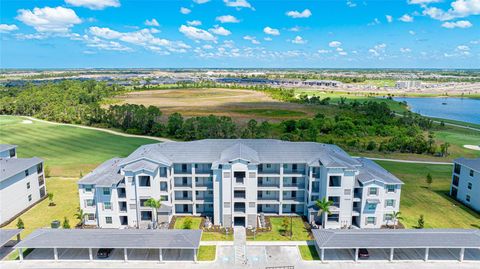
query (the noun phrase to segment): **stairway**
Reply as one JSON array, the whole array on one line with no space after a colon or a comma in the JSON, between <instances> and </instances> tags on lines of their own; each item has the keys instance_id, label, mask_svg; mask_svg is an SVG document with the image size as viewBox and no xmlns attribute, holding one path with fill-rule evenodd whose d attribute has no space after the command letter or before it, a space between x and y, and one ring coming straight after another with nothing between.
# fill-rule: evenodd
<instances>
[{"instance_id":1,"label":"stairway","mask_svg":"<svg viewBox=\"0 0 480 269\"><path fill-rule=\"evenodd\" d=\"M239 226L235 226L234 229L234 244L235 260L235 264L240 265L245 265L247 264L246 253L246 232L245 227Z\"/></svg>"}]
</instances>

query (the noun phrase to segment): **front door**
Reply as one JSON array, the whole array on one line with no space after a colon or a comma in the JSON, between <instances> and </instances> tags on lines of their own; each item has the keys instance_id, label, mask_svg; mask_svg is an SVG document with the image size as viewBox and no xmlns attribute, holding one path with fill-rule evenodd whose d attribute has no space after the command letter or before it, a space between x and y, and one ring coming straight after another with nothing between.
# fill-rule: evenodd
<instances>
[{"instance_id":1,"label":"front door","mask_svg":"<svg viewBox=\"0 0 480 269\"><path fill-rule=\"evenodd\" d=\"M234 217L234 226L240 226L245 227L245 217Z\"/></svg>"}]
</instances>

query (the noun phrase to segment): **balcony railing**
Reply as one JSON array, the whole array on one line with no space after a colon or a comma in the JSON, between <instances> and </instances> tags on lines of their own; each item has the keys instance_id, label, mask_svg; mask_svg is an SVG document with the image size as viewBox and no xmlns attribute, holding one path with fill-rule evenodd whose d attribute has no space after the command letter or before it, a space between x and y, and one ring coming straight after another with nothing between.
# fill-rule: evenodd
<instances>
[{"instance_id":1,"label":"balcony railing","mask_svg":"<svg viewBox=\"0 0 480 269\"><path fill-rule=\"evenodd\" d=\"M283 200L288 201L304 202L305 201L305 197L284 197Z\"/></svg>"},{"instance_id":2,"label":"balcony railing","mask_svg":"<svg viewBox=\"0 0 480 269\"><path fill-rule=\"evenodd\" d=\"M212 188L213 186L213 182L209 181L207 182L195 182L196 187L203 187Z\"/></svg>"},{"instance_id":3,"label":"balcony railing","mask_svg":"<svg viewBox=\"0 0 480 269\"><path fill-rule=\"evenodd\" d=\"M245 207L234 207L234 212L239 213L245 213L246 211Z\"/></svg>"},{"instance_id":4,"label":"balcony railing","mask_svg":"<svg viewBox=\"0 0 480 269\"><path fill-rule=\"evenodd\" d=\"M277 188L281 185L277 182L258 182L258 187L277 187Z\"/></svg>"},{"instance_id":5,"label":"balcony railing","mask_svg":"<svg viewBox=\"0 0 480 269\"><path fill-rule=\"evenodd\" d=\"M297 184L289 183L284 183L283 186L286 187L294 187L298 188L303 189L305 188L305 184L303 183L295 183Z\"/></svg>"},{"instance_id":6,"label":"balcony railing","mask_svg":"<svg viewBox=\"0 0 480 269\"><path fill-rule=\"evenodd\" d=\"M191 188L192 186L191 182L184 183L182 182L174 182L174 187L187 187Z\"/></svg>"},{"instance_id":7,"label":"balcony railing","mask_svg":"<svg viewBox=\"0 0 480 269\"><path fill-rule=\"evenodd\" d=\"M264 200L275 201L279 201L279 197L275 197L268 196L264 197L257 197L257 200L262 200L266 201Z\"/></svg>"},{"instance_id":8,"label":"balcony railing","mask_svg":"<svg viewBox=\"0 0 480 269\"><path fill-rule=\"evenodd\" d=\"M184 197L180 196L180 197L175 196L175 200L180 201L192 201L192 197Z\"/></svg>"}]
</instances>

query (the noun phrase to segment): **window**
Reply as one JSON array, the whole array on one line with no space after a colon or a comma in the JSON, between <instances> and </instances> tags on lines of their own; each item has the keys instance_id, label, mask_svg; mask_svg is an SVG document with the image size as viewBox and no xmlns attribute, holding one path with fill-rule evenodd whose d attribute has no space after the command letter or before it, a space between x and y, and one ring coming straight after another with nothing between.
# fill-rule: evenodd
<instances>
[{"instance_id":1,"label":"window","mask_svg":"<svg viewBox=\"0 0 480 269\"><path fill-rule=\"evenodd\" d=\"M469 174L471 178L472 177L474 176L474 170L470 170Z\"/></svg>"},{"instance_id":2,"label":"window","mask_svg":"<svg viewBox=\"0 0 480 269\"><path fill-rule=\"evenodd\" d=\"M25 170L25 176L29 176L29 170L27 170L29 169Z\"/></svg>"},{"instance_id":3,"label":"window","mask_svg":"<svg viewBox=\"0 0 480 269\"><path fill-rule=\"evenodd\" d=\"M292 171L296 171L298 167L297 168L297 164L292 164Z\"/></svg>"},{"instance_id":4,"label":"window","mask_svg":"<svg viewBox=\"0 0 480 269\"><path fill-rule=\"evenodd\" d=\"M26 186L28 190L29 188L30 190L30 182L27 182Z\"/></svg>"},{"instance_id":5,"label":"window","mask_svg":"<svg viewBox=\"0 0 480 269\"><path fill-rule=\"evenodd\" d=\"M378 193L378 188L374 187L370 187L372 188L369 188L369 195L377 195Z\"/></svg>"},{"instance_id":6,"label":"window","mask_svg":"<svg viewBox=\"0 0 480 269\"><path fill-rule=\"evenodd\" d=\"M28 195L28 201L32 201L32 195L30 195L32 194Z\"/></svg>"},{"instance_id":7,"label":"window","mask_svg":"<svg viewBox=\"0 0 480 269\"><path fill-rule=\"evenodd\" d=\"M271 168L271 164L266 164L266 168Z\"/></svg>"},{"instance_id":8,"label":"window","mask_svg":"<svg viewBox=\"0 0 480 269\"><path fill-rule=\"evenodd\" d=\"M160 177L166 177L167 175L167 169L166 167L162 167L159 169Z\"/></svg>"},{"instance_id":9,"label":"window","mask_svg":"<svg viewBox=\"0 0 480 269\"><path fill-rule=\"evenodd\" d=\"M85 185L84 187L84 191L87 192L92 192L92 186L90 185Z\"/></svg>"},{"instance_id":10,"label":"window","mask_svg":"<svg viewBox=\"0 0 480 269\"><path fill-rule=\"evenodd\" d=\"M456 174L455 176L454 174L452 183L454 186L458 186L459 184L459 178Z\"/></svg>"},{"instance_id":11,"label":"window","mask_svg":"<svg viewBox=\"0 0 480 269\"><path fill-rule=\"evenodd\" d=\"M112 224L112 217L105 217L105 220L106 224Z\"/></svg>"},{"instance_id":12,"label":"window","mask_svg":"<svg viewBox=\"0 0 480 269\"><path fill-rule=\"evenodd\" d=\"M341 185L341 176L330 176L329 179L329 186L332 187L340 187Z\"/></svg>"},{"instance_id":13,"label":"window","mask_svg":"<svg viewBox=\"0 0 480 269\"><path fill-rule=\"evenodd\" d=\"M95 214L87 214L87 220L90 221L94 221L95 219Z\"/></svg>"},{"instance_id":14,"label":"window","mask_svg":"<svg viewBox=\"0 0 480 269\"><path fill-rule=\"evenodd\" d=\"M388 199L386 200L385 201L385 207L394 207L395 205L395 200L393 199Z\"/></svg>"},{"instance_id":15,"label":"window","mask_svg":"<svg viewBox=\"0 0 480 269\"><path fill-rule=\"evenodd\" d=\"M44 184L44 176L42 175L38 177L38 182L39 186L45 185Z\"/></svg>"},{"instance_id":16,"label":"window","mask_svg":"<svg viewBox=\"0 0 480 269\"><path fill-rule=\"evenodd\" d=\"M160 198L161 201L168 201L168 195L161 195Z\"/></svg>"},{"instance_id":17,"label":"window","mask_svg":"<svg viewBox=\"0 0 480 269\"><path fill-rule=\"evenodd\" d=\"M366 220L366 224L375 224L376 222L376 218L374 217L367 217Z\"/></svg>"},{"instance_id":18,"label":"window","mask_svg":"<svg viewBox=\"0 0 480 269\"><path fill-rule=\"evenodd\" d=\"M390 193L395 192L395 185L387 185L386 188L387 188L387 192Z\"/></svg>"},{"instance_id":19,"label":"window","mask_svg":"<svg viewBox=\"0 0 480 269\"><path fill-rule=\"evenodd\" d=\"M110 195L110 188L103 188L103 194L106 195Z\"/></svg>"},{"instance_id":20,"label":"window","mask_svg":"<svg viewBox=\"0 0 480 269\"><path fill-rule=\"evenodd\" d=\"M141 211L141 220L144 221L151 221L152 219L152 212L150 211Z\"/></svg>"},{"instance_id":21,"label":"window","mask_svg":"<svg viewBox=\"0 0 480 269\"><path fill-rule=\"evenodd\" d=\"M85 202L86 206L90 206L88 207L94 206L94 200L92 199L86 199Z\"/></svg>"},{"instance_id":22,"label":"window","mask_svg":"<svg viewBox=\"0 0 480 269\"><path fill-rule=\"evenodd\" d=\"M149 199L147 198L143 198L139 199L139 202L141 207L145 207L145 202Z\"/></svg>"},{"instance_id":23,"label":"window","mask_svg":"<svg viewBox=\"0 0 480 269\"><path fill-rule=\"evenodd\" d=\"M150 187L151 185L150 180L150 176L139 176L139 186L142 187Z\"/></svg>"},{"instance_id":24,"label":"window","mask_svg":"<svg viewBox=\"0 0 480 269\"><path fill-rule=\"evenodd\" d=\"M367 209L370 210L375 210L377 205L376 203L367 203Z\"/></svg>"},{"instance_id":25,"label":"window","mask_svg":"<svg viewBox=\"0 0 480 269\"><path fill-rule=\"evenodd\" d=\"M102 203L104 204L104 210L111 210L112 209L111 202L106 202Z\"/></svg>"},{"instance_id":26,"label":"window","mask_svg":"<svg viewBox=\"0 0 480 269\"><path fill-rule=\"evenodd\" d=\"M38 174L42 173L43 169L43 163L41 163L37 165L37 172Z\"/></svg>"},{"instance_id":27,"label":"window","mask_svg":"<svg viewBox=\"0 0 480 269\"><path fill-rule=\"evenodd\" d=\"M470 195L466 195L466 201L469 202L470 202L471 198Z\"/></svg>"},{"instance_id":28,"label":"window","mask_svg":"<svg viewBox=\"0 0 480 269\"><path fill-rule=\"evenodd\" d=\"M183 172L187 172L187 164L182 164L181 167L181 171Z\"/></svg>"},{"instance_id":29,"label":"window","mask_svg":"<svg viewBox=\"0 0 480 269\"><path fill-rule=\"evenodd\" d=\"M461 165L460 165L456 163L455 162L454 169L454 173L459 174L460 174L461 169Z\"/></svg>"},{"instance_id":30,"label":"window","mask_svg":"<svg viewBox=\"0 0 480 269\"><path fill-rule=\"evenodd\" d=\"M327 220L331 222L339 222L339 215L338 213L336 214L332 214L328 215Z\"/></svg>"},{"instance_id":31,"label":"window","mask_svg":"<svg viewBox=\"0 0 480 269\"><path fill-rule=\"evenodd\" d=\"M384 221L392 221L393 219L393 214L389 213L386 213L384 216Z\"/></svg>"},{"instance_id":32,"label":"window","mask_svg":"<svg viewBox=\"0 0 480 269\"><path fill-rule=\"evenodd\" d=\"M470 182L469 181L467 187L470 191L472 188L472 183Z\"/></svg>"},{"instance_id":33,"label":"window","mask_svg":"<svg viewBox=\"0 0 480 269\"><path fill-rule=\"evenodd\" d=\"M160 185L160 190L163 191L168 191L168 186L167 182L161 182Z\"/></svg>"},{"instance_id":34,"label":"window","mask_svg":"<svg viewBox=\"0 0 480 269\"><path fill-rule=\"evenodd\" d=\"M11 158L15 156L15 149L10 149L9 151L9 155Z\"/></svg>"}]
</instances>

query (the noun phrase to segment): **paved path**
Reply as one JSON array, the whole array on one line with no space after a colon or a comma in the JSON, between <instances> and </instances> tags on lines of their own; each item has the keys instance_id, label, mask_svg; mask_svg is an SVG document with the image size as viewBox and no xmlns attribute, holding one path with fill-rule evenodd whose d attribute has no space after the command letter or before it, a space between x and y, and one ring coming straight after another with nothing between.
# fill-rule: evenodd
<instances>
[{"instance_id":1,"label":"paved path","mask_svg":"<svg viewBox=\"0 0 480 269\"><path fill-rule=\"evenodd\" d=\"M235 263L237 265L245 265L247 264L246 251L246 231L245 227L239 226L235 226L234 229L234 243Z\"/></svg>"},{"instance_id":2,"label":"paved path","mask_svg":"<svg viewBox=\"0 0 480 269\"><path fill-rule=\"evenodd\" d=\"M32 117L26 116L21 116L24 118L29 120L55 125L59 125L75 127L85 129L95 130L104 132L116 135L127 137L131 137L142 138L160 141L161 142L171 142L174 141L166 138L150 136L142 135L137 135L124 133L108 129L101 128L74 124L61 123L43 120Z\"/></svg>"}]
</instances>

